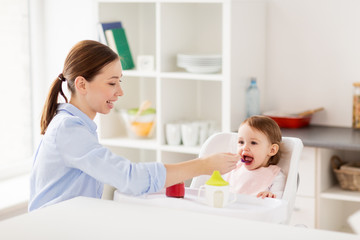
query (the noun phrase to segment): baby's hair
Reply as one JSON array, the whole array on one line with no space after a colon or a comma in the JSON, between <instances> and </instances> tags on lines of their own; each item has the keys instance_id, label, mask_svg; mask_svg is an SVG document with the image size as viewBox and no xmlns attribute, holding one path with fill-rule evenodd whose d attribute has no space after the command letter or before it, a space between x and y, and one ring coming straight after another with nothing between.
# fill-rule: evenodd
<instances>
[{"instance_id":1,"label":"baby's hair","mask_svg":"<svg viewBox=\"0 0 360 240\"><path fill-rule=\"evenodd\" d=\"M277 153L269 159L268 165L277 165L280 159L281 153L280 145L282 138L280 127L278 125L274 120L268 117L264 116L256 115L257 116L252 116L245 120L241 125L248 124L249 126L262 132L266 135L271 144L276 144L280 147Z\"/></svg>"}]
</instances>

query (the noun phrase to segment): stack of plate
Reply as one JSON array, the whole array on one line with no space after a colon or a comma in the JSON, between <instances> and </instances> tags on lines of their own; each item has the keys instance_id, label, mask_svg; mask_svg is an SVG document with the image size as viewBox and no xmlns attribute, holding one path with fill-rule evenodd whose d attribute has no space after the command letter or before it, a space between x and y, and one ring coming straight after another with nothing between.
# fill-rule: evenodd
<instances>
[{"instance_id":1,"label":"stack of plate","mask_svg":"<svg viewBox=\"0 0 360 240\"><path fill-rule=\"evenodd\" d=\"M193 55L181 54L177 54L177 66L186 69L186 71L193 73L215 73L221 71L222 59L221 55Z\"/></svg>"}]
</instances>

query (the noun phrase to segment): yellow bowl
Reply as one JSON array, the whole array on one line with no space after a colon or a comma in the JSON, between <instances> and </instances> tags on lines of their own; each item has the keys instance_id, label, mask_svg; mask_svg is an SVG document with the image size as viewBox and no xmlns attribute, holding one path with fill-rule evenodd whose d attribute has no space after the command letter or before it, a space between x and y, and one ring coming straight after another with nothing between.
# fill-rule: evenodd
<instances>
[{"instance_id":1,"label":"yellow bowl","mask_svg":"<svg viewBox=\"0 0 360 240\"><path fill-rule=\"evenodd\" d=\"M136 122L131 122L131 128L134 133L138 136L143 137L148 137L150 133L153 128L154 122L140 122L134 121Z\"/></svg>"},{"instance_id":2,"label":"yellow bowl","mask_svg":"<svg viewBox=\"0 0 360 240\"><path fill-rule=\"evenodd\" d=\"M130 138L151 138L153 135L154 130L155 126L155 117L156 119L155 109L150 109L139 116L135 117L137 110L135 109L131 109L127 110L123 109L122 111L121 109L121 116L125 122L127 133Z\"/></svg>"}]
</instances>

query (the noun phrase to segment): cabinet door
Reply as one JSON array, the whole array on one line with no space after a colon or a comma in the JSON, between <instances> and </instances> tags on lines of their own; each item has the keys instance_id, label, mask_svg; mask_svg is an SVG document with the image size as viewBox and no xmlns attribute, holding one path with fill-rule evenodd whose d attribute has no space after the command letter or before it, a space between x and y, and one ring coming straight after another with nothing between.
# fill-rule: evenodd
<instances>
[{"instance_id":1,"label":"cabinet door","mask_svg":"<svg viewBox=\"0 0 360 240\"><path fill-rule=\"evenodd\" d=\"M315 228L315 198L301 197L297 196L296 199L294 209L291 217L290 224L292 226L304 226L311 228Z\"/></svg>"},{"instance_id":2,"label":"cabinet door","mask_svg":"<svg viewBox=\"0 0 360 240\"><path fill-rule=\"evenodd\" d=\"M316 157L316 148L306 147L304 147L299 164L299 174L300 178L299 187L297 193L297 195L305 197L315 197L315 187L316 181L315 183Z\"/></svg>"}]
</instances>

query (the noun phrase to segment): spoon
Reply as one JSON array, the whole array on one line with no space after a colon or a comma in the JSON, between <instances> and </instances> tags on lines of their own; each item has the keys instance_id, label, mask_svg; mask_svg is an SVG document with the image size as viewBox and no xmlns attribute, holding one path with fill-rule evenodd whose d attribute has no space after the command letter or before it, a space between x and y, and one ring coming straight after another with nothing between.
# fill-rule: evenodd
<instances>
[{"instance_id":1,"label":"spoon","mask_svg":"<svg viewBox=\"0 0 360 240\"><path fill-rule=\"evenodd\" d=\"M148 100L146 100L142 102L136 114L133 119L133 122L137 121L136 120L141 114L142 113L151 106L151 102Z\"/></svg>"},{"instance_id":2,"label":"spoon","mask_svg":"<svg viewBox=\"0 0 360 240\"><path fill-rule=\"evenodd\" d=\"M301 112L296 114L296 116L300 117L304 117L312 114L316 112L324 110L324 109L325 108L322 107L314 109Z\"/></svg>"}]
</instances>

